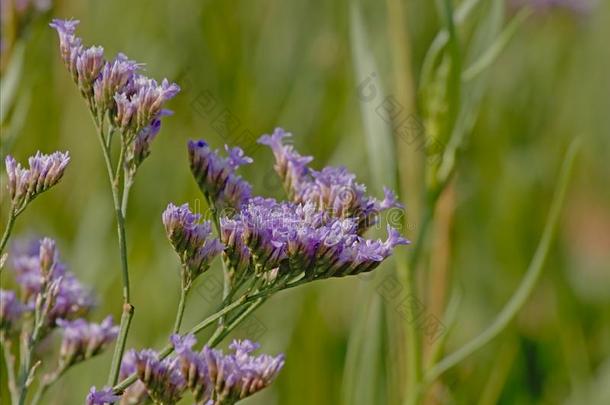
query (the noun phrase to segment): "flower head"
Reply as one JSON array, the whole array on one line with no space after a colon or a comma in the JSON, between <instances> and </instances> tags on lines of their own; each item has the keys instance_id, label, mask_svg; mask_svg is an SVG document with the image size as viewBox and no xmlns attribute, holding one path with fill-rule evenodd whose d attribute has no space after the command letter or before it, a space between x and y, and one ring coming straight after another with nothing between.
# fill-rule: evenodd
<instances>
[{"instance_id":1,"label":"flower head","mask_svg":"<svg viewBox=\"0 0 610 405\"><path fill-rule=\"evenodd\" d=\"M112 317L108 316L100 324L90 323L81 318L71 321L60 319L56 321L57 325L63 330L63 338L60 350L60 366L66 367L90 358L98 354L114 340L118 334L119 328L113 324Z\"/></svg>"},{"instance_id":2,"label":"flower head","mask_svg":"<svg viewBox=\"0 0 610 405\"><path fill-rule=\"evenodd\" d=\"M94 99L97 110L102 113L113 107L114 95L127 88L140 66L135 61L129 60L126 55L119 53L116 58L112 61L105 63L101 71L99 76L93 85Z\"/></svg>"},{"instance_id":3,"label":"flower head","mask_svg":"<svg viewBox=\"0 0 610 405\"><path fill-rule=\"evenodd\" d=\"M186 382L180 371L175 358L168 358L160 360L158 354L154 351L149 349L145 349L134 354L136 370L139 378L145 385L149 395L155 402L162 403L176 403L181 397L186 386Z\"/></svg>"},{"instance_id":4,"label":"flower head","mask_svg":"<svg viewBox=\"0 0 610 405\"><path fill-rule=\"evenodd\" d=\"M124 391L121 398L121 404L139 404L144 402L148 396L146 386L139 380L138 380ZM119 379L123 380L137 371L136 360L137 353L133 348L132 350L127 351L123 357L119 374Z\"/></svg>"},{"instance_id":5,"label":"flower head","mask_svg":"<svg viewBox=\"0 0 610 405\"><path fill-rule=\"evenodd\" d=\"M226 354L219 350L213 349L206 346L200 353L192 350L195 340L193 335L180 336L174 335L171 340L176 352L182 372L186 379L188 387L191 391L197 403L204 403L212 398L221 403L233 403L249 396L270 385L276 377L284 364L284 356L280 355L275 357L267 355L255 356L251 354L261 346L248 340L240 341L234 341L229 347L232 353Z\"/></svg>"},{"instance_id":6,"label":"flower head","mask_svg":"<svg viewBox=\"0 0 610 405\"><path fill-rule=\"evenodd\" d=\"M389 236L386 241L365 239L358 234L358 228L356 220L352 218L336 218L323 211L319 211L314 203L299 204L287 202L278 203L274 200L256 197L250 200L237 215L231 218L221 218L221 237L226 246L225 252L233 262L241 259L243 245L247 246L249 257L253 262L256 270L262 272L274 271L275 276L296 276L304 274L306 278L311 280L329 277L350 275L372 270L388 257L396 246L408 242L392 228L388 228Z\"/></svg>"},{"instance_id":7,"label":"flower head","mask_svg":"<svg viewBox=\"0 0 610 405\"><path fill-rule=\"evenodd\" d=\"M38 152L28 159L29 167L27 170L10 155L6 157L5 161L8 180L7 186L11 200L12 205L14 209L22 209L38 195L49 189L58 183L64 174L64 171L70 160L68 152L57 152L47 155Z\"/></svg>"},{"instance_id":8,"label":"flower head","mask_svg":"<svg viewBox=\"0 0 610 405\"><path fill-rule=\"evenodd\" d=\"M111 387L106 387L98 391L95 387L91 387L90 391L86 398L86 405L102 405L111 404L119 400L120 396L114 394Z\"/></svg>"},{"instance_id":9,"label":"flower head","mask_svg":"<svg viewBox=\"0 0 610 405\"><path fill-rule=\"evenodd\" d=\"M56 326L56 319L73 319L87 314L94 305L94 300L89 290L83 286L73 274L66 270L66 266L59 261L59 255L55 247L54 241L48 238L44 238L35 245L37 249L31 248L23 252L15 252L12 262L16 280L23 290L27 303L33 305L38 295L52 288L54 289L52 304L46 312L46 325L51 328Z\"/></svg>"},{"instance_id":10,"label":"flower head","mask_svg":"<svg viewBox=\"0 0 610 405\"><path fill-rule=\"evenodd\" d=\"M184 270L185 285L190 288L194 279L208 269L211 262L216 256L222 252L224 246L218 239L211 237L211 225L209 221L200 222L201 218L201 214L193 214L190 210L187 203L181 206L176 206L170 203L164 212L162 218L168 238L182 262Z\"/></svg>"},{"instance_id":11,"label":"flower head","mask_svg":"<svg viewBox=\"0 0 610 405\"><path fill-rule=\"evenodd\" d=\"M292 145L282 143L292 135L277 127L272 135L264 135L259 139L259 143L270 146L276 159L275 169L281 178L290 197L293 201L303 203L313 203L319 210L326 211L332 216L340 218L353 218L357 219L358 232L361 234L377 222L379 212L395 207L402 207L397 201L395 196L389 189L384 188L385 199L381 201L366 195L366 187L356 181L356 176L345 168L328 166L319 171L314 170L308 167L313 158L301 156Z\"/></svg>"},{"instance_id":12,"label":"flower head","mask_svg":"<svg viewBox=\"0 0 610 405\"><path fill-rule=\"evenodd\" d=\"M217 209L233 208L237 209L251 197L251 186L235 172L242 165L251 163L252 159L244 155L244 151L237 147L233 148L224 147L228 154L227 158L221 157L217 150L212 150L204 140L190 141L188 145L189 157L191 170L196 181L210 203Z\"/></svg>"},{"instance_id":13,"label":"flower head","mask_svg":"<svg viewBox=\"0 0 610 405\"><path fill-rule=\"evenodd\" d=\"M59 36L61 56L63 61L70 73L71 73L76 82L78 80L76 64L76 60L82 51L81 39L75 36L75 30L79 23L79 20L69 20L53 19L49 25L57 31Z\"/></svg>"}]
</instances>

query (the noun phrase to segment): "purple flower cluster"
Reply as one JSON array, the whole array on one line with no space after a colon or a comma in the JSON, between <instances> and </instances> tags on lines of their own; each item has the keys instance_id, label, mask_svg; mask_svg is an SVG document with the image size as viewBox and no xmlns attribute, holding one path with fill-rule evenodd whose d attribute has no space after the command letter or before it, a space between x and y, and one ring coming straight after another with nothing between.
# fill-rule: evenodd
<instances>
[{"instance_id":1,"label":"purple flower cluster","mask_svg":"<svg viewBox=\"0 0 610 405\"><path fill-rule=\"evenodd\" d=\"M68 152L57 152L47 155L38 152L28 159L29 168L22 167L12 156L8 155L5 160L6 170L8 178L7 188L10 196L13 209L17 210L21 210L38 195L43 192L48 190L59 182L63 175L64 171L70 160Z\"/></svg>"},{"instance_id":2,"label":"purple flower cluster","mask_svg":"<svg viewBox=\"0 0 610 405\"><path fill-rule=\"evenodd\" d=\"M157 403L168 404L173 404L180 400L186 387L186 380L180 371L177 366L177 359L173 357L160 360L158 355L155 351L148 349L134 353L134 359L137 375L146 387L148 394L153 401Z\"/></svg>"},{"instance_id":3,"label":"purple flower cluster","mask_svg":"<svg viewBox=\"0 0 610 405\"><path fill-rule=\"evenodd\" d=\"M28 304L33 306L39 295L53 290L53 296L46 314L45 324L50 328L55 327L57 319L74 319L87 314L94 304L92 295L65 266L59 261L54 242L50 239L45 238L35 245L37 251L31 247L24 252L17 252L13 256L12 265L17 283L22 287L24 299Z\"/></svg>"},{"instance_id":4,"label":"purple flower cluster","mask_svg":"<svg viewBox=\"0 0 610 405\"><path fill-rule=\"evenodd\" d=\"M259 143L269 146L272 150L276 161L274 168L281 178L290 197L294 202L303 203L314 203L319 210L327 211L333 216L341 218L354 218L357 222L358 233L361 234L377 222L380 212L393 207L402 208L391 190L384 188L385 198L381 201L366 195L366 187L356 181L356 176L343 167L327 167L318 172L308 167L313 158L308 156L302 156L289 144L284 144L284 139L292 136L280 128L276 128L272 135L264 135L259 139Z\"/></svg>"},{"instance_id":5,"label":"purple flower cluster","mask_svg":"<svg viewBox=\"0 0 610 405\"><path fill-rule=\"evenodd\" d=\"M81 361L86 360L98 354L113 341L115 340L118 334L119 328L113 324L112 316L108 316L100 324L90 323L81 318L71 321L62 319L58 319L56 322L63 332L63 339L61 345L59 357L60 368L68 367Z\"/></svg>"},{"instance_id":6,"label":"purple flower cluster","mask_svg":"<svg viewBox=\"0 0 610 405\"><path fill-rule=\"evenodd\" d=\"M199 353L192 349L196 341L194 335L186 335L184 338L174 334L171 339L177 355L179 368L187 383L197 403L228 404L233 403L252 395L270 385L278 375L284 364L284 355L279 355L275 357L263 354L258 356L251 355L260 346L250 341L235 341L229 346L233 353L225 354L219 350L213 349L206 346Z\"/></svg>"},{"instance_id":7,"label":"purple flower cluster","mask_svg":"<svg viewBox=\"0 0 610 405\"><path fill-rule=\"evenodd\" d=\"M14 292L10 290L4 290L0 289L0 333L9 333L14 330L14 326L20 319L22 314L30 308L21 303Z\"/></svg>"},{"instance_id":8,"label":"purple flower cluster","mask_svg":"<svg viewBox=\"0 0 610 405\"><path fill-rule=\"evenodd\" d=\"M146 387L142 381L138 380L133 384L131 385L122 393L121 400L121 404L132 405L144 403L148 396ZM120 370L119 377L122 380L137 372L136 360L137 354L136 350L132 349L132 350L127 351L123 357Z\"/></svg>"},{"instance_id":9,"label":"purple flower cluster","mask_svg":"<svg viewBox=\"0 0 610 405\"><path fill-rule=\"evenodd\" d=\"M58 31L60 43L60 49L63 61L81 92L88 102L91 110L100 123L107 114L114 127L120 130L124 138L124 143L129 146L126 159L126 165L133 173L150 152L150 144L160 130L160 116L171 114L169 110L164 109L164 104L175 96L180 90L179 86L164 79L160 83L139 73L140 65L120 53L111 61L105 61L102 47L94 46L86 48L82 45L82 40L74 34L79 21L62 20L54 19L50 26Z\"/></svg>"},{"instance_id":10,"label":"purple flower cluster","mask_svg":"<svg viewBox=\"0 0 610 405\"><path fill-rule=\"evenodd\" d=\"M226 252L232 262L248 262L251 258L257 271L271 271L274 279L278 276L291 278L303 274L309 280L331 277L337 277L371 271L390 255L396 245L409 243L396 230L388 227L388 237L386 241L365 239L358 234L358 224L354 218L336 218L323 211L318 210L316 204L311 202L301 203L283 202L279 203L275 200L256 197L250 200L234 218L221 218L221 237L226 246Z\"/></svg>"},{"instance_id":11,"label":"purple flower cluster","mask_svg":"<svg viewBox=\"0 0 610 405\"><path fill-rule=\"evenodd\" d=\"M225 149L228 155L226 158L220 156L217 150L212 150L204 140L188 142L188 150L191 170L199 186L209 203L217 210L230 209L239 209L251 196L251 185L240 176L236 174L236 170L242 165L251 163L252 159L244 155L243 150L238 147L230 148L225 145Z\"/></svg>"},{"instance_id":12,"label":"purple flower cluster","mask_svg":"<svg viewBox=\"0 0 610 405\"><path fill-rule=\"evenodd\" d=\"M98 391L95 387L91 387L90 391L86 398L86 405L104 405L111 404L119 400L120 396L114 394L111 387L106 387Z\"/></svg>"},{"instance_id":13,"label":"purple flower cluster","mask_svg":"<svg viewBox=\"0 0 610 405\"><path fill-rule=\"evenodd\" d=\"M186 203L181 206L176 206L170 203L162 215L162 219L164 224L167 236L179 257L183 266L183 275L184 283L187 289L191 286L193 281L201 274L208 269L212 260L223 251L224 246L218 239L211 237L211 225L209 221L205 221L201 222L201 215L192 213Z\"/></svg>"}]
</instances>

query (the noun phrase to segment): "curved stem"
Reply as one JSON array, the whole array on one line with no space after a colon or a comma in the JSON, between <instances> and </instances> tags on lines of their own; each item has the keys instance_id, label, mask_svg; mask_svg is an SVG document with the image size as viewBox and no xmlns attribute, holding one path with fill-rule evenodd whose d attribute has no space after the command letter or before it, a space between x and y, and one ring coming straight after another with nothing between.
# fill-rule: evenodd
<instances>
[{"instance_id":1,"label":"curved stem","mask_svg":"<svg viewBox=\"0 0 610 405\"><path fill-rule=\"evenodd\" d=\"M46 376L43 379L37 391L34 396L30 405L37 405L51 386L60 379L67 370L67 368L65 367L57 370L51 374Z\"/></svg>"},{"instance_id":2,"label":"curved stem","mask_svg":"<svg viewBox=\"0 0 610 405\"><path fill-rule=\"evenodd\" d=\"M427 372L424 381L426 383L431 383L442 374L488 343L500 333L510 322L525 303L539 278L554 234L572 170L574 161L579 144L577 140L572 142L568 150L554 194L544 231L528 269L521 283L509 301L491 324L484 331L462 347L442 360Z\"/></svg>"},{"instance_id":3,"label":"curved stem","mask_svg":"<svg viewBox=\"0 0 610 405\"><path fill-rule=\"evenodd\" d=\"M0 241L0 256L1 256L6 246L8 241L17 216L14 212L15 211L11 210L6 226L6 227L1 240Z\"/></svg>"},{"instance_id":4,"label":"curved stem","mask_svg":"<svg viewBox=\"0 0 610 405\"><path fill-rule=\"evenodd\" d=\"M207 318L192 328L188 333L196 334L217 321L221 317L233 310L247 303L246 297L245 295ZM113 391L118 394L123 392L123 391L137 380L137 375L134 373L117 384L113 386ZM173 352L173 345L166 345L159 353L159 359L163 359Z\"/></svg>"}]
</instances>

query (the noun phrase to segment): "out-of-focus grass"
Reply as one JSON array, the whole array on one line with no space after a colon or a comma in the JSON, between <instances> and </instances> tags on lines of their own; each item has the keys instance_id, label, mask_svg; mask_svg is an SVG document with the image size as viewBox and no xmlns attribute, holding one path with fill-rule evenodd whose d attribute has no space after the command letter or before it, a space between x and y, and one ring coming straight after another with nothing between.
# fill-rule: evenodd
<instances>
[{"instance_id":1,"label":"out-of-focus grass","mask_svg":"<svg viewBox=\"0 0 610 405\"><path fill-rule=\"evenodd\" d=\"M610 350L610 173L608 169L610 121L610 56L606 40L610 35L610 4L601 1L591 15L574 15L559 11L532 15L490 70L479 118L462 154L455 183L455 212L449 247L452 279L463 288L463 300L448 346L453 349L484 328L516 288L542 231L562 153L574 135L583 137L583 148L559 231L539 286L517 319L501 337L446 375L437 396L442 403L476 403L487 385L483 403L558 403L592 403L602 397ZM108 55L121 51L146 64L147 73L158 78L166 76L183 85L183 92L171 103L176 115L167 119L133 188L128 217L128 239L136 312L128 347L164 345L178 301L178 266L162 230L160 215L167 202L192 202L201 198L188 170L185 142L200 136L219 146L226 141L213 128L215 116L227 108L239 121L239 131L249 130L254 138L280 125L293 132L300 152L316 156L314 166L344 164L371 185L376 162L386 162L387 156L368 157L349 36L349 8L346 2L301 1L169 2L158 0L123 2L111 0L100 2L60 1L54 15L81 19L80 33L88 44L103 44ZM59 187L36 200L16 225L16 235L47 235L58 238L64 259L78 275L96 289L100 303L96 319L109 312L119 317L120 280L111 205L99 150L86 108L60 61L55 33L41 24L32 31L26 52L22 86L32 88L31 104L25 125L8 151L22 159L37 150L70 149L73 161ZM265 328L260 339L266 352L286 351L287 365L273 388L252 398L249 403L308 404L341 403L345 369L349 338L356 318L372 311L370 296L354 292L373 291L383 272L367 283L357 278L327 281L277 295L254 315ZM387 34L388 17L384 2L365 1L362 14L379 74L388 95L400 92L392 87L392 44ZM363 339L377 339L386 360L359 366L358 374L371 380L359 379L360 389L381 394L375 399L396 398L402 380L387 385L380 378L401 369L404 358L391 351L386 332L365 329ZM440 23L431 2L407 1L405 7L412 50L411 65L417 82L423 57ZM64 381L50 392L48 403L79 403L91 384L103 384L110 358L107 354L68 373ZM244 175L262 195L282 196L268 150L252 149L255 162ZM211 311L213 297L203 280L196 291L206 291L207 297L191 294L184 325L191 324ZM207 91L217 101L213 114L200 113L196 100ZM381 322L400 322L400 317L390 312ZM466 33L478 17L475 10L464 28ZM417 222L403 231L414 238Z\"/></svg>"}]
</instances>

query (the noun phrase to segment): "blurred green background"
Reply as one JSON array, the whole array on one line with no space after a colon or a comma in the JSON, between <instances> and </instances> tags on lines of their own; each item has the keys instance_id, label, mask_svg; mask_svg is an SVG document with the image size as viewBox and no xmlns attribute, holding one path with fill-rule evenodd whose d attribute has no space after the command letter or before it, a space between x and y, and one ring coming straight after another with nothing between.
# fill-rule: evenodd
<instances>
[{"instance_id":1,"label":"blurred green background","mask_svg":"<svg viewBox=\"0 0 610 405\"><path fill-rule=\"evenodd\" d=\"M186 140L201 137L216 145L241 143L256 162L242 172L260 195L282 197L269 150L255 146L251 140L279 125L292 132L298 150L315 156L314 167L330 164L347 166L379 196L380 185L373 182L362 114L377 107L377 102L364 105L358 95L350 1L235 1L55 1L53 11L34 20L26 33L24 61L16 99L24 114L11 114L18 130L2 127L2 157L9 153L21 160L38 151L69 150L73 161L60 185L34 202L16 224L15 237L48 235L57 239L63 259L80 278L95 289L100 301L93 318L120 314L120 282L115 228L102 157L86 107L60 60L56 33L46 26L50 16L80 19L79 34L87 44L104 46L108 58L119 51L144 64L148 76L175 80L184 90L169 104L176 114L164 120L163 127L135 181L127 217L129 255L135 316L127 347L158 347L165 344L179 298L178 264L163 232L160 216L168 202L205 204L188 170ZM426 397L425 403L601 404L610 397L610 65L610 1L599 1L589 12L577 13L561 8L539 10L530 15L489 70L479 114L459 157L458 169L440 209L445 227L433 234L431 259L441 258L420 281L419 295L429 312L441 319L448 283L460 286L463 298L447 344L449 352L477 334L493 319L518 285L540 237L566 147L578 135L583 143L556 237L539 285L514 322L494 341L443 376ZM382 282L396 271L390 261L370 277L331 280L280 293L258 311L234 336L259 339L266 353L286 352L287 365L273 386L243 403L256 404L396 404L404 393L404 335L397 300L378 293ZM423 57L442 23L431 0L357 2L377 69L373 72L386 94L404 94L400 75L409 75L417 90ZM70 371L46 398L49 404L79 404L91 385L102 385L111 359L109 352ZM218 267L198 283L188 303L184 325L191 325L211 312L220 295ZM474 27L488 17L479 6L458 30L466 46ZM408 165L411 156L423 153L395 136L396 161ZM216 117L228 110L235 128L229 136L216 130ZM420 221L407 204L405 235L415 239ZM402 35L391 29L396 2L405 15ZM404 50L410 70L397 68L397 49ZM424 112L421 88L413 96L418 117ZM418 189L401 191L406 202L418 198ZM509 20L516 10L506 5L504 21ZM2 198L2 224L6 221L6 197ZM2 403L7 398L6 381L2 378ZM13 282L3 273L3 289ZM413 249L402 247L401 260Z\"/></svg>"}]
</instances>

